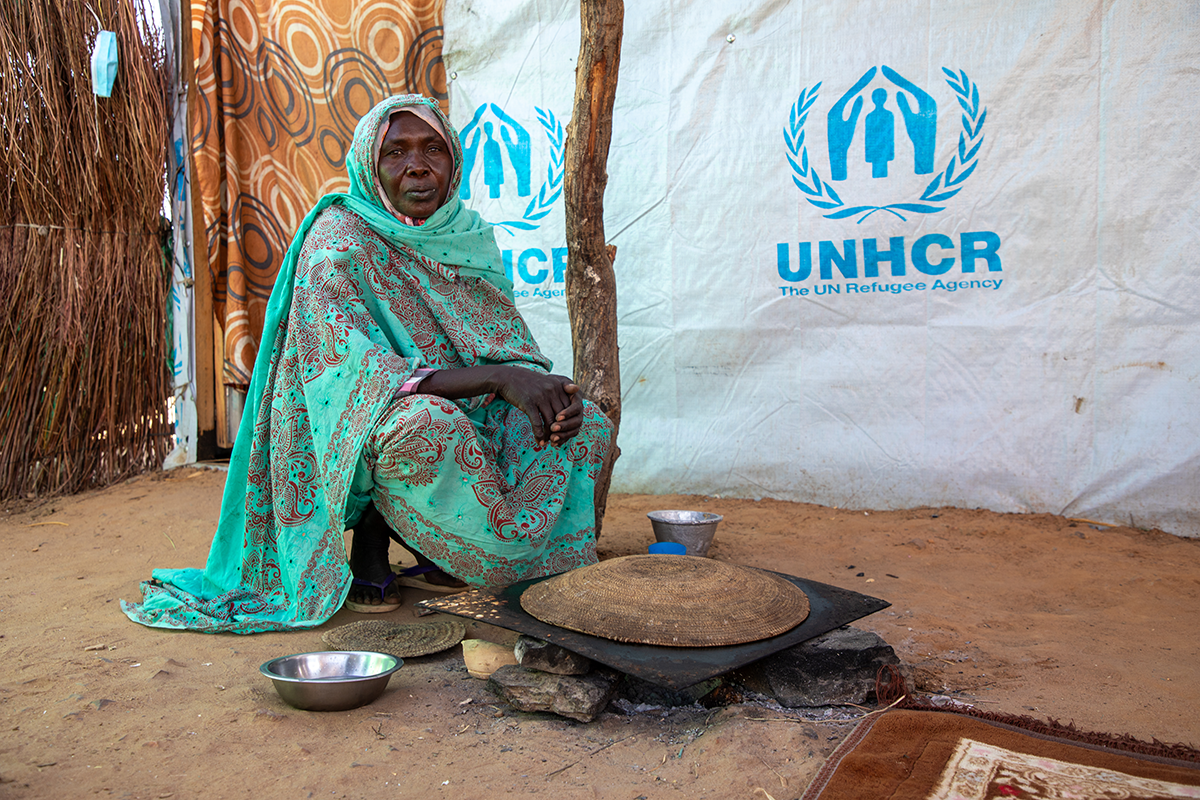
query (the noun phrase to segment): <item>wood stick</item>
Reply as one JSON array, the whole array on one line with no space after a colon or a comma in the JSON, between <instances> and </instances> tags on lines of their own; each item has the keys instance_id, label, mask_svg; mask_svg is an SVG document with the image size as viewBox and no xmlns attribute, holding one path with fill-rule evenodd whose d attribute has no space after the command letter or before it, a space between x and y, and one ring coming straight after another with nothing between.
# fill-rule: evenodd
<instances>
[{"instance_id":1,"label":"wood stick","mask_svg":"<svg viewBox=\"0 0 1200 800\"><path fill-rule=\"evenodd\" d=\"M615 443L621 415L621 398L617 332L616 285L613 263L617 249L604 241L603 196L607 181L606 163L611 139L612 117L619 68L624 9L622 0L581 0L581 35L573 113L568 127L565 157L564 196L568 258L565 276L565 290L572 335L575 380L584 396L596 404L614 424L614 446L602 468L596 488L596 537L600 535L613 465L620 452Z\"/></svg>"}]
</instances>

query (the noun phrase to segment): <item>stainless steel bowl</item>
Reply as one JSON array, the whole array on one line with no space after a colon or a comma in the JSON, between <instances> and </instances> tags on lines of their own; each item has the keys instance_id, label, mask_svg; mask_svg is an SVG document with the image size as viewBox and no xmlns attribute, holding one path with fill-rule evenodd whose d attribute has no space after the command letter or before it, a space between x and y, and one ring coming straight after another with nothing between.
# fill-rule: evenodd
<instances>
[{"instance_id":1,"label":"stainless steel bowl","mask_svg":"<svg viewBox=\"0 0 1200 800\"><path fill-rule=\"evenodd\" d=\"M656 541L661 542L675 542L684 545L691 556L706 556L717 527L723 516L706 512L679 510L662 510L651 512L647 515L651 521Z\"/></svg>"},{"instance_id":2,"label":"stainless steel bowl","mask_svg":"<svg viewBox=\"0 0 1200 800\"><path fill-rule=\"evenodd\" d=\"M260 672L271 680L282 699L290 705L299 709L314 711L333 711L353 709L367 704L378 698L385 690L392 674L402 666L403 660L385 653L366 651L322 651L291 655L271 660L261 665Z\"/></svg>"}]
</instances>

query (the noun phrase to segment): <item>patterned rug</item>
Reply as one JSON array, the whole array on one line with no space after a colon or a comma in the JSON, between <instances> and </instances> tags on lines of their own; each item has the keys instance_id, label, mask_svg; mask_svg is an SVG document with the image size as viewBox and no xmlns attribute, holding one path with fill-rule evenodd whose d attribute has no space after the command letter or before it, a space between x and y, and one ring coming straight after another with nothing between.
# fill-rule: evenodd
<instances>
[{"instance_id":1,"label":"patterned rug","mask_svg":"<svg viewBox=\"0 0 1200 800\"><path fill-rule=\"evenodd\" d=\"M893 710L866 717L832 754L801 800L845 800L862 798L904 800L1051 800L1117 798L1132 800L1155 800L1170 798L1200 798L1200 753L1187 747L1145 743L1121 737L1081 733L1071 728L1029 719L972 712L972 716L933 710Z\"/></svg>"}]
</instances>

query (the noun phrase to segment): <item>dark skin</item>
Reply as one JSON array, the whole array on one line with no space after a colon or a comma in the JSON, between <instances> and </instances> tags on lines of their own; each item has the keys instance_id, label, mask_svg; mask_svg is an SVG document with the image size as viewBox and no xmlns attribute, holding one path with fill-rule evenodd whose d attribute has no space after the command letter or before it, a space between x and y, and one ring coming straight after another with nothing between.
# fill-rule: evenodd
<instances>
[{"instance_id":1,"label":"dark skin","mask_svg":"<svg viewBox=\"0 0 1200 800\"><path fill-rule=\"evenodd\" d=\"M583 406L578 387L564 376L543 374L515 366L491 365L440 370L422 380L417 392L453 400L493 394L527 414L538 446L561 446L577 435L581 427ZM381 144L377 175L381 186L395 210L414 219L426 219L445 203L454 169L453 157L443 138L425 122L409 112L395 115ZM350 565L355 578L382 583L391 571L388 558L389 530L381 515L372 506L355 528L351 548ZM356 603L380 605L379 591L371 587L352 586L348 598ZM428 582L441 585L463 585L456 578L438 570L424 574ZM399 589L393 584L387 599L393 602L398 599ZM432 563L410 546L422 566Z\"/></svg>"},{"instance_id":2,"label":"dark skin","mask_svg":"<svg viewBox=\"0 0 1200 800\"><path fill-rule=\"evenodd\" d=\"M437 371L422 381L418 388L418 392L454 400L493 393L515 407L525 412L530 421L534 436L539 446L564 444L578 433L582 422L582 400L578 396L579 388L564 376L541 374L525 368L501 365L490 365Z\"/></svg>"},{"instance_id":3,"label":"dark skin","mask_svg":"<svg viewBox=\"0 0 1200 800\"><path fill-rule=\"evenodd\" d=\"M453 156L444 139L423 120L411 113L399 113L394 115L380 147L377 174L382 188L396 211L415 219L426 219L445 203L454 169Z\"/></svg>"}]
</instances>

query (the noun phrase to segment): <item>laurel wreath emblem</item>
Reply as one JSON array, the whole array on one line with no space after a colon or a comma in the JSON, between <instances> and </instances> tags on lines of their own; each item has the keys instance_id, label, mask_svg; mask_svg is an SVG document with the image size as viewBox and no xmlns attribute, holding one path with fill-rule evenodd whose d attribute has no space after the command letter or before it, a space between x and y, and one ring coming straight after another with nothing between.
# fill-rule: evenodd
<instances>
[{"instance_id":1,"label":"laurel wreath emblem","mask_svg":"<svg viewBox=\"0 0 1200 800\"><path fill-rule=\"evenodd\" d=\"M905 220L903 213L928 214L944 210L945 205L934 205L951 199L961 191L964 183L978 165L978 153L983 140L983 128L987 113L986 107L981 109L978 88L961 69L958 74L944 67L947 81L963 110L962 123L957 152L951 156L948 164L926 187L916 202L905 202L879 206L867 205L847 206L831 186L819 176L814 165L810 166L804 128L809 110L818 97L821 82L802 90L791 110L790 124L784 131L788 159L793 172L793 182L807 195L806 200L813 206L830 212L822 216L831 219L842 219L862 214L856 222L861 223L877 211L885 211Z\"/></svg>"},{"instance_id":2,"label":"laurel wreath emblem","mask_svg":"<svg viewBox=\"0 0 1200 800\"><path fill-rule=\"evenodd\" d=\"M545 131L551 146L549 163L547 167L547 176L536 196L529 202L521 220L513 220L497 223L493 227L505 229L511 236L514 232L510 229L534 230L540 226L535 223L548 215L553 204L561 194L565 167L564 163L565 141L564 129L551 111L535 107L539 122Z\"/></svg>"}]
</instances>

